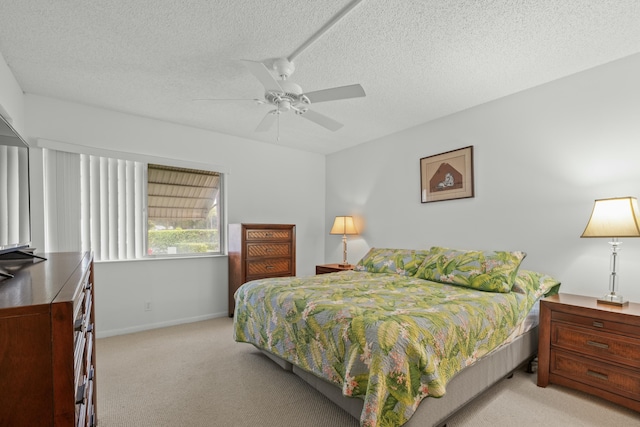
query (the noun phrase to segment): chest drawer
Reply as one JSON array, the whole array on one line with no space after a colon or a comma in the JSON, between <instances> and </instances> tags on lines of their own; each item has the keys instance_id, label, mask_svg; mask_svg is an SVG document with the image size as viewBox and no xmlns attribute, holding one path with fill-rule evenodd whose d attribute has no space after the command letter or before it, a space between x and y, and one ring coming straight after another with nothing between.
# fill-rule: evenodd
<instances>
[{"instance_id":1,"label":"chest drawer","mask_svg":"<svg viewBox=\"0 0 640 427\"><path fill-rule=\"evenodd\" d=\"M273 276L292 275L291 260L287 258L276 258L268 260L259 260L247 261L247 276Z\"/></svg>"},{"instance_id":2,"label":"chest drawer","mask_svg":"<svg viewBox=\"0 0 640 427\"><path fill-rule=\"evenodd\" d=\"M559 350L551 350L550 367L551 374L571 378L575 381L622 396L635 400L640 400L640 371L620 368L613 365L582 357L573 353L570 353Z\"/></svg>"},{"instance_id":3,"label":"chest drawer","mask_svg":"<svg viewBox=\"0 0 640 427\"><path fill-rule=\"evenodd\" d=\"M246 241L259 240L263 240L276 241L274 240L290 241L292 238L292 229L246 229Z\"/></svg>"},{"instance_id":4,"label":"chest drawer","mask_svg":"<svg viewBox=\"0 0 640 427\"><path fill-rule=\"evenodd\" d=\"M291 244L287 243L247 243L247 258L268 257L289 257L291 254Z\"/></svg>"},{"instance_id":5,"label":"chest drawer","mask_svg":"<svg viewBox=\"0 0 640 427\"><path fill-rule=\"evenodd\" d=\"M640 368L640 339L632 338L600 331L593 330L559 322L552 322L551 339L551 345L574 351L588 356Z\"/></svg>"}]
</instances>

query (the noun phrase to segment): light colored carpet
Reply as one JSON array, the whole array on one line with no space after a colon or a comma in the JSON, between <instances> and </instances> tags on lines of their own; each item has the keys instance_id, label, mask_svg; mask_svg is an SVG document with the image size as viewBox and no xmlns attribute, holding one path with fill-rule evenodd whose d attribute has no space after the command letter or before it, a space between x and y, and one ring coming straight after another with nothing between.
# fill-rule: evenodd
<instances>
[{"instance_id":1,"label":"light colored carpet","mask_svg":"<svg viewBox=\"0 0 640 427\"><path fill-rule=\"evenodd\" d=\"M250 345L233 342L232 320L226 317L206 321L100 339L96 343L97 355L98 427L175 427L179 426L246 427L252 426L358 427L358 421L342 410L290 372L284 371ZM640 426L640 414L583 393L553 385L543 389L535 386L536 376L517 371L512 379L503 380L466 407L446 423L450 427L516 426Z\"/></svg>"}]
</instances>

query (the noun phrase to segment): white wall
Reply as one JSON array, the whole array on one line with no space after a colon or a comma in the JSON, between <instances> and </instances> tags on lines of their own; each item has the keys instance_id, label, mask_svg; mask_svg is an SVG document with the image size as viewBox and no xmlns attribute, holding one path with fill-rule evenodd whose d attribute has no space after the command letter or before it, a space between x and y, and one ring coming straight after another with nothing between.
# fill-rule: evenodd
<instances>
[{"instance_id":1,"label":"white wall","mask_svg":"<svg viewBox=\"0 0 640 427\"><path fill-rule=\"evenodd\" d=\"M324 227L325 163L324 156L178 125L28 94L25 99L28 138L31 143L38 138L107 149L219 165L227 172L227 212L229 222L286 223L296 224L297 242L297 275L313 275L315 265L323 261ZM95 268L96 280L96 325L99 337L213 317L227 315L227 257L214 258L111 262L98 263ZM41 189L34 182L32 201L34 216L34 246L41 247L43 225ZM144 312L144 303L151 300L152 312ZM32 149L33 158L37 158L39 149Z\"/></svg>"},{"instance_id":2,"label":"white wall","mask_svg":"<svg viewBox=\"0 0 640 427\"><path fill-rule=\"evenodd\" d=\"M349 238L349 260L354 263L371 247L424 248L436 245L465 249L522 250L528 253L522 267L552 274L563 282L562 292L599 296L607 293L610 253L607 239L580 239L595 199L622 196L640 196L640 54L440 119L327 157L327 197L325 227L330 227L334 215L354 214L363 233ZM474 145L475 169L475 198L420 204L419 158ZM624 239L620 256L620 294L640 303L640 239ZM336 262L342 258L340 236L326 236L326 262Z\"/></svg>"},{"instance_id":3,"label":"white wall","mask_svg":"<svg viewBox=\"0 0 640 427\"><path fill-rule=\"evenodd\" d=\"M24 132L24 98L22 90L0 52L0 114L10 123L12 127L22 135Z\"/></svg>"}]
</instances>

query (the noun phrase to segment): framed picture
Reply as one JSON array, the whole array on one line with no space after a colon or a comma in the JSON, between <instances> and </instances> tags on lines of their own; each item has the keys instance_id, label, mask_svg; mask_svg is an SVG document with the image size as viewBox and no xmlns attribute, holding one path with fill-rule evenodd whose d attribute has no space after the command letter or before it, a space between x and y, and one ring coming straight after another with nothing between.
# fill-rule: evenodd
<instances>
[{"instance_id":1,"label":"framed picture","mask_svg":"<svg viewBox=\"0 0 640 427\"><path fill-rule=\"evenodd\" d=\"M435 155L426 157L420 159L421 202L424 203L455 199L474 197L473 160L473 146L466 147Z\"/></svg>"}]
</instances>

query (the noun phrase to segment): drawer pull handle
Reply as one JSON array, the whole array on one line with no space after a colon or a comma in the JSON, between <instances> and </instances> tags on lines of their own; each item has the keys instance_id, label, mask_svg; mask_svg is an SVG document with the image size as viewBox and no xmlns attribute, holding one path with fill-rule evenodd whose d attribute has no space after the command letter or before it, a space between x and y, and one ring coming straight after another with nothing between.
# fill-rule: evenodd
<instances>
[{"instance_id":1,"label":"drawer pull handle","mask_svg":"<svg viewBox=\"0 0 640 427\"><path fill-rule=\"evenodd\" d=\"M591 341L587 341L587 343L588 345L603 349L608 349L609 347L609 345L608 344Z\"/></svg>"},{"instance_id":2,"label":"drawer pull handle","mask_svg":"<svg viewBox=\"0 0 640 427\"><path fill-rule=\"evenodd\" d=\"M268 265L267 264L266 269L273 269L274 267L275 266Z\"/></svg>"},{"instance_id":3,"label":"drawer pull handle","mask_svg":"<svg viewBox=\"0 0 640 427\"><path fill-rule=\"evenodd\" d=\"M604 327L604 324L601 322L597 321L593 321L593 327L602 328Z\"/></svg>"},{"instance_id":4,"label":"drawer pull handle","mask_svg":"<svg viewBox=\"0 0 640 427\"><path fill-rule=\"evenodd\" d=\"M273 234L271 233L265 233L265 236L268 237L273 237Z\"/></svg>"},{"instance_id":5,"label":"drawer pull handle","mask_svg":"<svg viewBox=\"0 0 640 427\"><path fill-rule=\"evenodd\" d=\"M587 375L603 380L608 381L608 375L597 372L591 370L587 370Z\"/></svg>"}]
</instances>

